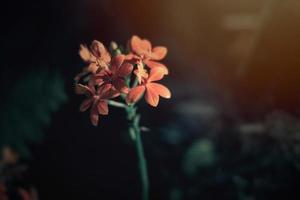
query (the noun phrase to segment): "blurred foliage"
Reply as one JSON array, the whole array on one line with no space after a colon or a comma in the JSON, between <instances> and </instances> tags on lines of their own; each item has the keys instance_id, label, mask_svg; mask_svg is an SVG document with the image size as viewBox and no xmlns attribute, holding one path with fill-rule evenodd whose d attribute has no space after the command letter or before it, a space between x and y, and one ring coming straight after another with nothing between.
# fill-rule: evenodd
<instances>
[{"instance_id":1,"label":"blurred foliage","mask_svg":"<svg viewBox=\"0 0 300 200\"><path fill-rule=\"evenodd\" d=\"M191 176L195 175L198 170L204 167L208 167L213 165L215 162L216 157L215 154L214 145L210 140L206 139L201 139L201 140L194 142L188 149L183 159L183 169L185 173L189 176Z\"/></svg>"},{"instance_id":2,"label":"blurred foliage","mask_svg":"<svg viewBox=\"0 0 300 200\"><path fill-rule=\"evenodd\" d=\"M160 140L161 144L151 148L151 152L160 160L156 163L166 163L160 166L162 187L167 187L168 193L163 198L173 200L218 199L232 199L243 200L266 199L284 199L289 195L300 197L297 187L300 183L300 119L288 113L277 111L273 111L260 118L248 120L237 116L229 116L222 112L222 109L215 107L216 111L213 115L207 112L206 106L211 107L211 102L206 105L202 102L199 102L198 110L194 109L177 109L178 113L178 119L167 124L161 129ZM194 123L187 122L188 117L191 111L194 115Z\"/></svg>"},{"instance_id":3,"label":"blurred foliage","mask_svg":"<svg viewBox=\"0 0 300 200\"><path fill-rule=\"evenodd\" d=\"M64 84L63 80L58 73L50 72L46 70L41 70L39 71L33 71L23 76L23 78L17 81L7 89L7 93L5 98L1 100L2 102L0 106L1 111L0 118L0 146L1 150L5 146L9 146L19 153L21 157L27 157L31 155L28 148L28 144L39 142L43 136L43 128L51 123L51 114L59 109L60 105L67 100L67 99L64 89Z\"/></svg>"}]
</instances>

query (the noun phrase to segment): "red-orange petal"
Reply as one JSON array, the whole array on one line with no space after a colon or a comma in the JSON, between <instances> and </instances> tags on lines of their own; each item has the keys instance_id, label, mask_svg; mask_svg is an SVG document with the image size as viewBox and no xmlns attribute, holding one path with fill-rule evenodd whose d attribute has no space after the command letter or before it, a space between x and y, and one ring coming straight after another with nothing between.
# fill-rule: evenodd
<instances>
[{"instance_id":1,"label":"red-orange petal","mask_svg":"<svg viewBox=\"0 0 300 200\"><path fill-rule=\"evenodd\" d=\"M111 61L111 57L109 53L105 47L102 43L96 40L94 40L91 45L91 50L92 54L95 58L104 62L107 64Z\"/></svg>"},{"instance_id":2,"label":"red-orange petal","mask_svg":"<svg viewBox=\"0 0 300 200\"><path fill-rule=\"evenodd\" d=\"M116 78L113 82L114 87L119 91L123 93L128 93L129 90L125 82L126 81L120 78L117 79Z\"/></svg>"},{"instance_id":3,"label":"red-orange petal","mask_svg":"<svg viewBox=\"0 0 300 200\"><path fill-rule=\"evenodd\" d=\"M169 89L163 85L158 83L148 83L147 86L147 88L150 87L157 92L158 95L165 98L171 98L171 93Z\"/></svg>"},{"instance_id":4,"label":"red-orange petal","mask_svg":"<svg viewBox=\"0 0 300 200\"><path fill-rule=\"evenodd\" d=\"M114 98L120 96L121 93L113 87L112 88L110 91L110 95L109 98Z\"/></svg>"},{"instance_id":5,"label":"red-orange petal","mask_svg":"<svg viewBox=\"0 0 300 200\"><path fill-rule=\"evenodd\" d=\"M104 53L107 51L104 45L102 45L104 44L96 40L94 40L91 45L91 51L95 57L96 56L98 58L100 58L103 54Z\"/></svg>"},{"instance_id":6,"label":"red-orange petal","mask_svg":"<svg viewBox=\"0 0 300 200\"><path fill-rule=\"evenodd\" d=\"M142 40L137 36L135 35L134 34L130 40L130 48L132 52L133 50L133 52L138 54L142 54L143 50L141 47L142 46L141 42L142 44Z\"/></svg>"},{"instance_id":7,"label":"red-orange petal","mask_svg":"<svg viewBox=\"0 0 300 200\"><path fill-rule=\"evenodd\" d=\"M144 60L144 63L150 68L162 68L163 70L164 75L166 75L170 72L168 72L168 68L163 64L162 63L150 60Z\"/></svg>"},{"instance_id":8,"label":"red-orange petal","mask_svg":"<svg viewBox=\"0 0 300 200\"><path fill-rule=\"evenodd\" d=\"M84 60L85 62L89 62L91 57L90 52L86 46L81 44L80 47L79 54L83 61Z\"/></svg>"},{"instance_id":9,"label":"red-orange petal","mask_svg":"<svg viewBox=\"0 0 300 200\"><path fill-rule=\"evenodd\" d=\"M109 72L110 74L110 70L106 70L104 69L100 71L95 74L93 74L93 76L91 78L94 82L95 85L100 85L104 83L105 81L105 77L106 77Z\"/></svg>"},{"instance_id":10,"label":"red-orange petal","mask_svg":"<svg viewBox=\"0 0 300 200\"><path fill-rule=\"evenodd\" d=\"M152 48L151 42L149 40L145 39L144 38L141 42L141 48L146 52L150 52Z\"/></svg>"},{"instance_id":11,"label":"red-orange petal","mask_svg":"<svg viewBox=\"0 0 300 200\"><path fill-rule=\"evenodd\" d=\"M167 48L162 46L156 46L158 47L154 47L152 50L151 59L156 60L160 60L164 58L166 56L167 52Z\"/></svg>"},{"instance_id":12,"label":"red-orange petal","mask_svg":"<svg viewBox=\"0 0 300 200\"><path fill-rule=\"evenodd\" d=\"M130 41L130 47L131 51L139 55L142 55L150 53L152 46L150 42L146 39L142 39L139 37L135 35L133 36L132 37Z\"/></svg>"},{"instance_id":13,"label":"red-orange petal","mask_svg":"<svg viewBox=\"0 0 300 200\"><path fill-rule=\"evenodd\" d=\"M112 84L108 83L101 85L98 89L97 93L99 94L100 99L107 99L114 98L120 95L120 92L117 90L115 88Z\"/></svg>"},{"instance_id":14,"label":"red-orange petal","mask_svg":"<svg viewBox=\"0 0 300 200\"><path fill-rule=\"evenodd\" d=\"M79 110L82 112L86 111L92 104L93 100L94 99L88 98L90 99L85 99L81 104Z\"/></svg>"},{"instance_id":15,"label":"red-orange petal","mask_svg":"<svg viewBox=\"0 0 300 200\"><path fill-rule=\"evenodd\" d=\"M103 84L105 81L103 77L99 76L97 77L96 77L93 79L92 80L96 86L97 84L98 86Z\"/></svg>"},{"instance_id":16,"label":"red-orange petal","mask_svg":"<svg viewBox=\"0 0 300 200\"><path fill-rule=\"evenodd\" d=\"M125 60L129 61L130 60L134 59L134 54L132 53L130 53L125 56Z\"/></svg>"},{"instance_id":17,"label":"red-orange petal","mask_svg":"<svg viewBox=\"0 0 300 200\"><path fill-rule=\"evenodd\" d=\"M111 70L114 74L122 64L124 62L125 56L126 55L121 54L116 56L115 56L112 61L112 66Z\"/></svg>"},{"instance_id":18,"label":"red-orange petal","mask_svg":"<svg viewBox=\"0 0 300 200\"><path fill-rule=\"evenodd\" d=\"M88 87L84 85L80 84L76 84L75 87L75 93L80 95L84 95L83 94L88 96L92 96L93 95L93 91Z\"/></svg>"},{"instance_id":19,"label":"red-orange petal","mask_svg":"<svg viewBox=\"0 0 300 200\"><path fill-rule=\"evenodd\" d=\"M130 63L135 63L141 58L139 56L131 52L132 53L130 53L125 56L125 60L129 62Z\"/></svg>"},{"instance_id":20,"label":"red-orange petal","mask_svg":"<svg viewBox=\"0 0 300 200\"><path fill-rule=\"evenodd\" d=\"M90 64L87 68L86 70L87 72L96 73L99 67L98 67L96 63L90 63Z\"/></svg>"},{"instance_id":21,"label":"red-orange petal","mask_svg":"<svg viewBox=\"0 0 300 200\"><path fill-rule=\"evenodd\" d=\"M95 106L95 102L91 109L90 116L91 123L95 126L96 126L98 125L99 117L98 109L96 105Z\"/></svg>"},{"instance_id":22,"label":"red-orange petal","mask_svg":"<svg viewBox=\"0 0 300 200\"><path fill-rule=\"evenodd\" d=\"M103 115L107 115L109 111L108 110L108 105L106 101L100 101L97 106L98 108L98 110L99 114Z\"/></svg>"},{"instance_id":23,"label":"red-orange petal","mask_svg":"<svg viewBox=\"0 0 300 200\"><path fill-rule=\"evenodd\" d=\"M103 54L101 58L107 65L111 60L111 56L109 52L105 49L105 53L104 51Z\"/></svg>"},{"instance_id":24,"label":"red-orange petal","mask_svg":"<svg viewBox=\"0 0 300 200\"><path fill-rule=\"evenodd\" d=\"M97 92L97 93L101 99L108 98L111 88L113 87L112 84L102 84L102 85L98 87Z\"/></svg>"},{"instance_id":25,"label":"red-orange petal","mask_svg":"<svg viewBox=\"0 0 300 200\"><path fill-rule=\"evenodd\" d=\"M126 98L126 101L128 104L136 102L141 98L145 91L145 86L139 86L132 88L129 92Z\"/></svg>"},{"instance_id":26,"label":"red-orange petal","mask_svg":"<svg viewBox=\"0 0 300 200\"><path fill-rule=\"evenodd\" d=\"M74 77L74 81L77 82L79 82L80 81L82 77L86 76L88 73L89 72L86 72L85 70L81 72Z\"/></svg>"},{"instance_id":27,"label":"red-orange petal","mask_svg":"<svg viewBox=\"0 0 300 200\"><path fill-rule=\"evenodd\" d=\"M150 71L150 73L148 77L148 82L156 81L161 80L164 76L164 70L162 68L158 67L154 68L153 67Z\"/></svg>"},{"instance_id":28,"label":"red-orange petal","mask_svg":"<svg viewBox=\"0 0 300 200\"><path fill-rule=\"evenodd\" d=\"M154 107L156 107L158 105L159 101L159 96L157 92L150 86L149 85L148 83L146 86L146 90L145 99L147 103Z\"/></svg>"},{"instance_id":29,"label":"red-orange petal","mask_svg":"<svg viewBox=\"0 0 300 200\"><path fill-rule=\"evenodd\" d=\"M121 77L124 77L128 75L132 72L133 68L133 65L129 63L124 63L124 65L123 63L117 72L117 75Z\"/></svg>"}]
</instances>

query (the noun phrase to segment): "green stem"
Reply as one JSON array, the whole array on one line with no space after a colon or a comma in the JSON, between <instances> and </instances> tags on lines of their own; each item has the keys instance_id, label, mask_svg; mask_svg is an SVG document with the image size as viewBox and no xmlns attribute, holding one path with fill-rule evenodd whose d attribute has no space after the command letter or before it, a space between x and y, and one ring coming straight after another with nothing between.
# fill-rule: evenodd
<instances>
[{"instance_id":1,"label":"green stem","mask_svg":"<svg viewBox=\"0 0 300 200\"><path fill-rule=\"evenodd\" d=\"M128 106L123 103L118 102L113 100L109 100L108 103L109 105L121 108L125 108Z\"/></svg>"},{"instance_id":2,"label":"green stem","mask_svg":"<svg viewBox=\"0 0 300 200\"><path fill-rule=\"evenodd\" d=\"M127 113L127 118L130 122L129 133L135 144L138 160L138 166L140 174L140 177L142 185L142 200L149 200L149 185L147 169L147 163L145 158L141 135L141 128L139 123L140 121L140 115L136 113L137 108L136 108L133 103L132 105L127 105L116 101L110 100L108 102L109 105L121 108L125 108L125 109ZM117 49L114 51L114 55L117 55L121 53L121 51L117 46L116 44L111 44L112 50ZM132 88L137 86L138 82L138 78L135 78ZM130 84L130 76L126 81L129 86ZM125 100L126 96L124 94L120 97Z\"/></svg>"},{"instance_id":3,"label":"green stem","mask_svg":"<svg viewBox=\"0 0 300 200\"><path fill-rule=\"evenodd\" d=\"M149 196L149 187L147 169L147 163L144 154L143 146L141 137L141 133L140 130L138 131L136 131L136 141L135 141L137 153L139 166L140 173L142 185L143 200L148 200Z\"/></svg>"},{"instance_id":4,"label":"green stem","mask_svg":"<svg viewBox=\"0 0 300 200\"><path fill-rule=\"evenodd\" d=\"M127 113L127 118L130 122L129 131L129 133L132 139L135 143L138 161L138 165L142 187L142 200L149 200L149 183L147 169L147 162L145 158L141 135L140 116L137 112L137 108L136 108L133 103L132 105L127 105L116 101L110 100L108 102L109 105L121 108L125 108L125 109Z\"/></svg>"},{"instance_id":5,"label":"green stem","mask_svg":"<svg viewBox=\"0 0 300 200\"><path fill-rule=\"evenodd\" d=\"M147 163L144 155L144 151L142 142L140 126L139 121L140 123L140 115L136 113L136 108L133 106L128 106L126 110L127 112L128 119L129 119L131 123L130 128L129 127L130 132L134 134L134 137L132 137L135 143L136 150L138 159L138 163L140 175L140 177L142 185L142 200L148 200L149 198L149 185L147 169Z\"/></svg>"}]
</instances>

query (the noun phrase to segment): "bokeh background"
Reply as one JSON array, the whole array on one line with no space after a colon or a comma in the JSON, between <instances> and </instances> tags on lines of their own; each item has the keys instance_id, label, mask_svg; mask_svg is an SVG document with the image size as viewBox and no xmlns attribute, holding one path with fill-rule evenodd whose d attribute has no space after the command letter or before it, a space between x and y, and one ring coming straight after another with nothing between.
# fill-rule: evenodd
<instances>
[{"instance_id":1,"label":"bokeh background","mask_svg":"<svg viewBox=\"0 0 300 200\"><path fill-rule=\"evenodd\" d=\"M82 99L73 93L73 77L85 66L78 54L79 44L99 40L107 45L113 40L123 45L134 34L147 38L155 45L168 46L168 55L164 62L170 68L170 75L163 81L172 91L172 100L161 100L159 108L153 109L141 102L142 123L152 131L142 134L149 166L151 199L165 200L228 199L248 200L265 199L299 199L300 169L300 68L300 2L293 0L156 0L149 1L137 0L64 0L36 1L6 1L1 3L0 61L1 69L1 101L0 143L2 154L0 165L0 193L6 189L10 199L20 199L20 188L35 194L40 200L140 199L140 188L134 147L128 135L125 113L112 107L108 116L102 117L99 127L91 126L87 113L79 113L78 108Z\"/></svg>"}]
</instances>

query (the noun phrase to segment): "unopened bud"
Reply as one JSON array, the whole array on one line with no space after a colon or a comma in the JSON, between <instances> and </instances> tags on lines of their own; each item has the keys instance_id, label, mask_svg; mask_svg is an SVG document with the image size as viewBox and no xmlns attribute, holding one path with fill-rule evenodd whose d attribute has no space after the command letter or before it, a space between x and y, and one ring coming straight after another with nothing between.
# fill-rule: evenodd
<instances>
[{"instance_id":1,"label":"unopened bud","mask_svg":"<svg viewBox=\"0 0 300 200\"><path fill-rule=\"evenodd\" d=\"M116 42L112 41L110 44L110 49L114 51L117 50L118 46Z\"/></svg>"},{"instance_id":2,"label":"unopened bud","mask_svg":"<svg viewBox=\"0 0 300 200\"><path fill-rule=\"evenodd\" d=\"M123 54L122 53L120 49L116 49L115 51L115 55Z\"/></svg>"}]
</instances>

